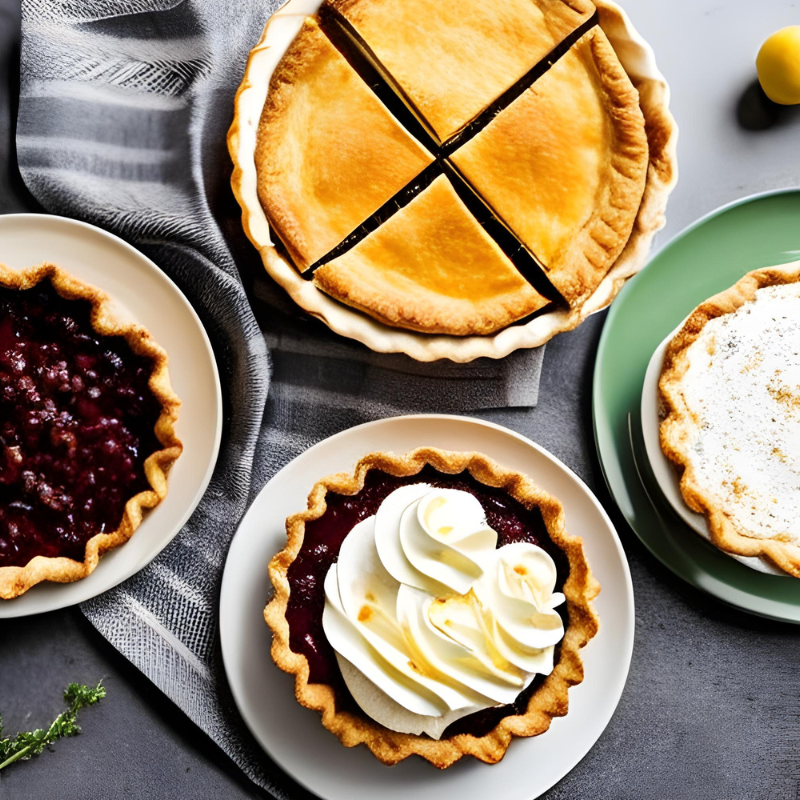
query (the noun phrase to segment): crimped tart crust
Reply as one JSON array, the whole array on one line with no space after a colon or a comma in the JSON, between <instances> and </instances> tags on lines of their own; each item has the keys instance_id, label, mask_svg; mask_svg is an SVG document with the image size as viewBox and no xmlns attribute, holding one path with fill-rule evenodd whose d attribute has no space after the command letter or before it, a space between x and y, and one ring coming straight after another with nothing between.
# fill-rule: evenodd
<instances>
[{"instance_id":1,"label":"crimped tart crust","mask_svg":"<svg viewBox=\"0 0 800 800\"><path fill-rule=\"evenodd\" d=\"M0 598L9 599L19 596L36 584L45 581L64 583L76 581L87 576L96 568L101 554L126 542L140 525L145 511L157 505L167 495L167 475L170 467L181 454L182 445L176 434L175 427L180 401L171 388L167 366L167 354L142 326L122 321L115 315L110 297L102 291L81 281L52 263L45 263L21 271L11 270L0 263L0 287L26 291L47 280L58 295L67 300L83 300L91 303L91 322L93 330L102 337L122 337L134 354L150 360L153 367L147 386L162 408L155 427L155 435L162 447L144 460L144 473L150 489L136 494L126 501L122 520L117 529L106 533L97 533L86 542L84 560L80 562L66 557L35 556L26 565L0 567Z\"/></svg>"},{"instance_id":2,"label":"crimped tart crust","mask_svg":"<svg viewBox=\"0 0 800 800\"><path fill-rule=\"evenodd\" d=\"M769 537L755 531L756 522L744 518L723 504L700 476L701 472L694 448L694 443L702 422L686 400L687 376L691 363L690 348L701 336L709 323L734 313L756 300L759 290L800 282L800 261L785 266L761 269L749 273L733 286L698 306L666 348L659 386L664 415L660 431L661 447L681 473L680 487L684 500L691 509L705 515L712 543L720 549L731 554L750 557L765 557L790 575L800 578L800 545L790 537L779 532ZM733 490L741 494L747 492L746 480L741 476L734 481ZM761 360L756 356L752 361L752 369L758 369ZM713 342L709 351L709 360L714 358ZM777 459L782 455L772 450ZM753 504L751 517L757 510ZM759 409L753 413L767 413Z\"/></svg>"},{"instance_id":3,"label":"crimped tart crust","mask_svg":"<svg viewBox=\"0 0 800 800\"><path fill-rule=\"evenodd\" d=\"M287 519L287 547L271 559L268 571L276 593L264 611L265 620L273 631L272 656L279 668L295 676L295 694L301 705L321 712L322 724L348 748L364 743L383 764L392 765L412 755L418 755L442 770L468 754L489 764L501 760L512 738L539 735L548 729L554 716L564 716L568 710L568 688L583 681L583 665L579 652L598 631L598 618L591 602L601 589L591 572L584 553L582 540L566 531L563 505L522 474L505 468L481 454L444 451L433 448L419 448L405 455L376 452L359 460L353 473L334 474L316 482L309 495L307 509ZM357 716L338 707L335 690L327 684L309 683L309 664L307 658L291 650L289 625L286 614L290 591L287 573L302 547L306 522L320 518L327 509L327 492L353 496L360 491L370 470L377 470L397 477L417 475L428 464L440 473L458 474L467 470L474 480L488 487L499 488L527 508L539 508L550 539L567 557L570 572L563 586L569 617L558 660L553 670L534 691L524 714L506 716L486 735L457 734L437 741L426 736L394 732L363 715Z\"/></svg>"}]
</instances>

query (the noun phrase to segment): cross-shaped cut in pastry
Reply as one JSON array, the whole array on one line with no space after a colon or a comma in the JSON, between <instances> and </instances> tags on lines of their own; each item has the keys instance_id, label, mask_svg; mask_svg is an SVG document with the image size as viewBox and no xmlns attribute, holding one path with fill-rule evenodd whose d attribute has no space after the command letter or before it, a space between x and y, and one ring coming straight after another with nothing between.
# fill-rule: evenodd
<instances>
[{"instance_id":1,"label":"cross-shaped cut in pastry","mask_svg":"<svg viewBox=\"0 0 800 800\"><path fill-rule=\"evenodd\" d=\"M340 301L362 310L386 324L428 332L458 335L491 333L545 306L548 302L521 275L510 260L470 213L445 176L440 177L350 250L317 269L313 277L317 286Z\"/></svg>"},{"instance_id":2,"label":"cross-shaped cut in pastry","mask_svg":"<svg viewBox=\"0 0 800 800\"><path fill-rule=\"evenodd\" d=\"M530 70L569 34L590 18L595 8L589 0L505 0L493 3L482 0L466 0L432 3L428 0L328 0L328 5L338 13L365 53L379 68L409 106L440 142L449 139Z\"/></svg>"},{"instance_id":3,"label":"cross-shaped cut in pastry","mask_svg":"<svg viewBox=\"0 0 800 800\"><path fill-rule=\"evenodd\" d=\"M397 123L392 115L329 40L312 17L307 19L274 73L259 125L256 152L259 197L271 224L300 270L306 269L333 248L433 161L433 156Z\"/></svg>"},{"instance_id":4,"label":"cross-shaped cut in pastry","mask_svg":"<svg viewBox=\"0 0 800 800\"><path fill-rule=\"evenodd\" d=\"M588 297L613 265L629 238L643 195L648 161L648 147L638 95L601 28L595 28L581 38L561 59L485 128L451 156L451 160L492 210L515 234L542 266L550 280L572 307Z\"/></svg>"}]
</instances>

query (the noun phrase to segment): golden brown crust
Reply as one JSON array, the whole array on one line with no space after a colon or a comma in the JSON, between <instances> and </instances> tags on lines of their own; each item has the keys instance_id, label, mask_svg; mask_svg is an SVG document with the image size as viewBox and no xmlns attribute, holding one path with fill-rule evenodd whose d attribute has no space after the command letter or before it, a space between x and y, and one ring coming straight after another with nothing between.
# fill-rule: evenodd
<instances>
[{"instance_id":1,"label":"golden brown crust","mask_svg":"<svg viewBox=\"0 0 800 800\"><path fill-rule=\"evenodd\" d=\"M510 228L542 265L547 276L573 308L587 299L612 267L628 241L642 201L648 166L648 144L638 95L603 31L596 27L583 36L558 62L482 131L450 157L498 217Z\"/></svg>"},{"instance_id":2,"label":"golden brown crust","mask_svg":"<svg viewBox=\"0 0 800 800\"><path fill-rule=\"evenodd\" d=\"M20 290L29 289L44 280L49 280L57 293L69 300L88 300L92 305L91 320L94 331L103 336L122 336L135 354L150 359L153 367L148 386L161 405L162 410L155 427L156 437L164 447L150 455L144 463L144 470L151 489L134 495L127 501L122 522L115 531L97 534L87 541L83 563L64 557L55 558L36 556L24 567L0 567L0 599L16 598L41 581L66 583L85 578L96 568L101 554L126 542L133 534L141 522L144 511L157 505L167 495L167 472L182 452L182 445L176 434L175 427L180 401L171 388L167 364L167 354L151 337L147 330L135 323L121 322L115 315L110 297L102 291L83 282L51 263L47 262L18 272L0 264L0 286Z\"/></svg>"},{"instance_id":3,"label":"golden brown crust","mask_svg":"<svg viewBox=\"0 0 800 800\"><path fill-rule=\"evenodd\" d=\"M359 226L432 161L433 157L400 125L329 40L314 18L308 18L273 73L267 98L260 118L255 156L259 198L271 222L300 271L305 270Z\"/></svg>"},{"instance_id":4,"label":"golden brown crust","mask_svg":"<svg viewBox=\"0 0 800 800\"><path fill-rule=\"evenodd\" d=\"M266 269L298 305L327 324L335 332L354 339L379 352L405 352L417 360L429 361L444 357L463 363L482 356L500 358L519 348L539 346L559 333L575 329L587 316L609 305L625 283L645 264L654 235L664 226L667 201L677 178L677 127L669 109L669 87L658 71L651 52L620 7L610 0L595 0L601 24L639 95L639 104L644 116L649 155L646 184L632 232L620 255L593 294L584 302L563 310L554 305L531 320L489 336L429 336L378 324L375 318L339 303L297 274L293 264L275 245L256 190L257 179L253 155L254 130L264 103L273 48L284 48L275 23L286 21L288 15L304 14L304 7L293 0L273 16L256 47L252 51L236 99L234 120L228 135L228 146L235 165L230 183L241 207L243 228L260 254ZM582 14L586 3L567 3Z\"/></svg>"},{"instance_id":5,"label":"golden brown crust","mask_svg":"<svg viewBox=\"0 0 800 800\"><path fill-rule=\"evenodd\" d=\"M383 764L394 764L412 755L419 755L440 769L448 767L466 754L489 764L501 760L513 736L528 737L541 734L549 728L553 717L566 715L568 708L568 688L583 681L583 666L579 651L597 633L599 621L591 602L601 589L592 574L584 553L582 540L566 531L563 505L522 474L505 468L481 454L445 451L427 447L417 449L403 456L378 452L366 456L359 461L353 473L334 474L316 482L309 495L307 510L287 518L287 546L270 561L269 572L276 593L264 611L265 620L273 631L272 657L281 669L295 676L295 695L302 706L321 712L323 725L349 747L364 743ZM359 493L369 470L376 469L397 476L417 475L428 463L442 473L456 474L466 470L478 481L488 486L499 487L527 507L539 507L551 539L567 556L571 571L562 589L567 601L569 621L561 646L561 655L552 672L532 695L525 713L504 718L490 733L479 738L465 733L437 741L426 736L393 732L368 718L337 709L334 690L329 685L308 683L309 667L306 658L290 650L286 612L290 591L286 573L302 547L306 521L320 518L326 509L327 492L348 495Z\"/></svg>"},{"instance_id":6,"label":"golden brown crust","mask_svg":"<svg viewBox=\"0 0 800 800\"><path fill-rule=\"evenodd\" d=\"M313 283L333 297L390 325L432 333L445 333L453 335L488 334L547 305L548 301L531 286L469 212L445 177L440 175L432 184L352 249L316 270Z\"/></svg>"},{"instance_id":7,"label":"golden brown crust","mask_svg":"<svg viewBox=\"0 0 800 800\"><path fill-rule=\"evenodd\" d=\"M697 339L708 322L719 317L732 313L754 299L757 291L764 287L800 282L800 265L794 264L785 267L771 267L750 272L728 289L710 298L696 308L667 346L659 382L659 393L665 414L660 427L660 439L663 452L677 467L681 474L680 485L684 500L693 511L704 514L707 520L711 542L725 552L746 557L766 557L787 573L800 578L800 548L795 544L769 539L761 539L746 536L737 531L731 518L701 486L696 477L691 451L692 414L685 401L682 384L689 365L688 350Z\"/></svg>"},{"instance_id":8,"label":"golden brown crust","mask_svg":"<svg viewBox=\"0 0 800 800\"><path fill-rule=\"evenodd\" d=\"M558 44L591 16L595 6L588 0L505 0L501 3L487 4L478 0L462 0L458 3L432 3L428 0L328 0L327 4L347 21L358 37L356 42L436 139L442 142L450 138L551 52ZM420 34L422 19L425 26L424 34Z\"/></svg>"},{"instance_id":9,"label":"golden brown crust","mask_svg":"<svg viewBox=\"0 0 800 800\"><path fill-rule=\"evenodd\" d=\"M606 293L607 301L590 309L589 313L604 307L617 295L628 278L644 265L654 236L666 223L665 211L668 198L678 179L677 152L678 127L669 109L669 88L665 81L643 76L641 66L632 71L626 62L626 70L639 95L639 105L644 116L648 150L647 176L643 196L630 237L609 276L611 284ZM596 0L601 27L611 41L630 40L629 23L623 11L611 0Z\"/></svg>"}]
</instances>

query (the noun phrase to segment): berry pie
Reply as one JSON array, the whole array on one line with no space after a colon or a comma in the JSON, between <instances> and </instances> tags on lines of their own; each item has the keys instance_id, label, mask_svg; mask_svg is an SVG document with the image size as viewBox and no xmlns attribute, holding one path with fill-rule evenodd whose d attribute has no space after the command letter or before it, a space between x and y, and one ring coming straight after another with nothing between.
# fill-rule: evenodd
<instances>
[{"instance_id":1,"label":"berry pie","mask_svg":"<svg viewBox=\"0 0 800 800\"><path fill-rule=\"evenodd\" d=\"M505 469L483 455L421 448L403 456L376 452L361 459L353 474L342 473L320 480L310 492L307 509L287 519L288 545L270 561L269 572L276 593L264 612L273 633L272 655L279 668L294 675L296 697L303 706L321 712L322 724L349 747L364 743L381 762L392 765L415 753L443 770L466 754L491 764L501 760L513 736L530 737L546 732L553 717L567 714L569 688L584 679L580 651L598 631L598 619L591 602L600 589L586 560L581 539L566 532L563 506L524 475Z\"/></svg>"},{"instance_id":2,"label":"berry pie","mask_svg":"<svg viewBox=\"0 0 800 800\"><path fill-rule=\"evenodd\" d=\"M84 578L96 568L100 554L127 541L139 525L145 511L157 505L167 494L167 472L183 449L174 429L180 402L170 387L166 354L142 327L120 321L105 293L87 285L50 263L19 272L0 266L0 598L13 599L41 581L69 582Z\"/></svg>"}]
</instances>

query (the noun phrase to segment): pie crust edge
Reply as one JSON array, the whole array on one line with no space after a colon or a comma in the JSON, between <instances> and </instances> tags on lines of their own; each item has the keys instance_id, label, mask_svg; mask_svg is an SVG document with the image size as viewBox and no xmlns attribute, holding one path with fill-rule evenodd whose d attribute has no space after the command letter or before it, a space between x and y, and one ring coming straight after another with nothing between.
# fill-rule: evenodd
<instances>
[{"instance_id":1,"label":"pie crust edge","mask_svg":"<svg viewBox=\"0 0 800 800\"><path fill-rule=\"evenodd\" d=\"M88 300L92 306L91 317L92 329L101 336L122 336L135 354L149 358L154 366L147 385L161 405L162 410L155 427L156 436L163 448L151 454L144 462L144 471L151 488L128 498L120 526L114 531L96 534L86 542L84 562L64 557L35 556L24 566L0 567L0 599L13 599L42 581L68 583L84 578L94 571L102 554L126 542L140 525L145 510L155 507L167 495L167 475L170 468L180 455L183 447L176 434L175 426L181 401L171 388L167 365L167 353L152 338L146 329L134 323L120 321L113 311L111 298L102 290L85 283L51 262L21 270L13 270L0 263L0 287L23 290L49 279L57 294L69 300Z\"/></svg>"},{"instance_id":2,"label":"pie crust edge","mask_svg":"<svg viewBox=\"0 0 800 800\"><path fill-rule=\"evenodd\" d=\"M666 208L668 199L678 179L677 148L678 126L669 108L670 90L666 81L658 70L652 49L633 26L626 12L612 0L594 0L599 16L599 25L607 37L639 96L639 105L644 117L649 157L643 195L630 236L618 257L595 291L578 310L578 318L572 329L591 314L608 306L621 290L624 283L645 265L654 236L666 225Z\"/></svg>"},{"instance_id":3,"label":"pie crust edge","mask_svg":"<svg viewBox=\"0 0 800 800\"><path fill-rule=\"evenodd\" d=\"M770 286L800 282L800 261L780 267L771 267L751 271L731 287L701 303L691 314L666 348L659 384L659 395L665 414L660 426L660 440L662 451L676 466L680 474L680 486L682 495L689 508L704 515L708 524L711 541L716 547L728 553L750 557L766 557L790 575L800 578L800 545L750 537L737 532L729 515L704 491L696 480L689 442L692 426L691 413L683 400L681 388L683 378L688 368L687 349L696 341L707 322L735 311L755 298L757 290Z\"/></svg>"},{"instance_id":4,"label":"pie crust edge","mask_svg":"<svg viewBox=\"0 0 800 800\"><path fill-rule=\"evenodd\" d=\"M280 669L295 676L295 692L298 702L305 707L321 712L323 726L337 736L346 748L364 743L383 764L393 765L412 755L420 756L440 769L445 769L467 754L491 765L501 760L513 737L536 736L548 730L553 717L568 714L568 688L582 682L584 674L580 651L599 630L599 618L591 603L601 589L587 562L581 538L567 533L563 505L523 474L503 467L481 453L445 451L430 447L421 447L401 456L377 451L362 458L352 473L338 473L319 480L309 492L307 509L286 519L287 546L270 560L268 572L276 593L264 610L264 619L273 631L272 658ZM337 710L335 692L329 685L309 683L308 659L290 649L286 612L290 591L287 572L302 547L306 521L320 518L327 508L325 498L328 491L349 495L359 492L370 469L378 469L396 476L415 475L428 465L443 473L456 474L468 469L473 478L485 485L504 489L510 496L527 506L539 506L549 534L568 559L571 570L563 588L569 614L569 621L562 643L560 657L552 672L532 695L525 714L505 717L492 731L480 738L466 733L438 741L425 736L394 732L368 718Z\"/></svg>"},{"instance_id":5,"label":"pie crust edge","mask_svg":"<svg viewBox=\"0 0 800 800\"><path fill-rule=\"evenodd\" d=\"M567 249L557 272L552 276L546 267L544 272L572 307L582 306L609 273L630 239L643 204L648 170L651 158L645 120L638 91L600 25L585 34L602 91L602 101L615 132L615 146L610 153L610 177L603 188L602 199L597 203L591 216L577 233Z\"/></svg>"}]
</instances>

